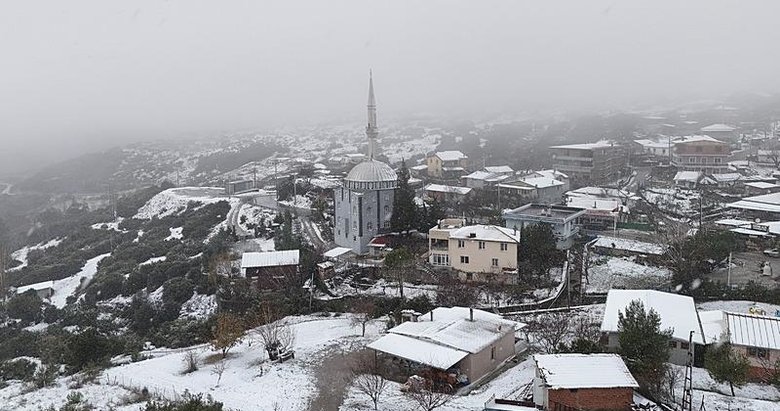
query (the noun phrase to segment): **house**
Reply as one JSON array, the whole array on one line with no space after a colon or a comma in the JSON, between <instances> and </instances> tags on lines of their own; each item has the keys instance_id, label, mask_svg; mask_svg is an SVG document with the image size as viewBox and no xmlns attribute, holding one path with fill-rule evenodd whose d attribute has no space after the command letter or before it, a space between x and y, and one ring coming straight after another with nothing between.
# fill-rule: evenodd
<instances>
[{"instance_id":1,"label":"house","mask_svg":"<svg viewBox=\"0 0 780 411\"><path fill-rule=\"evenodd\" d=\"M697 171L678 171L675 175L673 179L675 186L690 189L696 188L696 187L702 179L703 177L702 173Z\"/></svg>"},{"instance_id":2,"label":"house","mask_svg":"<svg viewBox=\"0 0 780 411\"><path fill-rule=\"evenodd\" d=\"M426 197L437 201L441 203L455 203L463 201L471 193L472 189L467 187L452 186L437 184L428 184L423 189Z\"/></svg>"},{"instance_id":3,"label":"house","mask_svg":"<svg viewBox=\"0 0 780 411\"><path fill-rule=\"evenodd\" d=\"M54 293L54 281L46 281L37 283L23 286L16 288L16 294L20 295L32 290L37 294L40 299L45 300L51 298Z\"/></svg>"},{"instance_id":4,"label":"house","mask_svg":"<svg viewBox=\"0 0 780 411\"><path fill-rule=\"evenodd\" d=\"M621 290L613 289L608 292L604 315L601 326L601 331L608 347L615 350L619 347L618 334L619 313L624 312L627 306L634 300L642 302L646 311L653 310L661 317L661 330L672 329L672 336L670 342L669 362L680 365L686 365L688 360L689 340L693 331L692 340L694 344L702 346L706 343L705 337L694 302L693 297L651 290Z\"/></svg>"},{"instance_id":5,"label":"house","mask_svg":"<svg viewBox=\"0 0 780 411\"><path fill-rule=\"evenodd\" d=\"M780 363L780 317L776 317L754 314L739 313L716 310L700 312L703 327L708 338L708 343L729 342L734 351L745 356L748 360L750 366L748 374L752 380L766 380Z\"/></svg>"},{"instance_id":6,"label":"house","mask_svg":"<svg viewBox=\"0 0 780 411\"><path fill-rule=\"evenodd\" d=\"M429 176L427 174L428 167L427 164L419 164L421 165L417 165L410 167L409 166L410 176L418 178L425 177Z\"/></svg>"},{"instance_id":7,"label":"house","mask_svg":"<svg viewBox=\"0 0 780 411\"><path fill-rule=\"evenodd\" d=\"M730 154L730 149L729 144L705 135L699 135L695 136L685 136L673 142L672 163L679 171L696 171L709 174L725 173L728 169L728 161Z\"/></svg>"},{"instance_id":8,"label":"house","mask_svg":"<svg viewBox=\"0 0 780 411\"><path fill-rule=\"evenodd\" d=\"M509 166L505 165L500 165L502 166L485 166L484 169L486 171L492 173L500 174L509 176L513 175L515 171Z\"/></svg>"},{"instance_id":9,"label":"house","mask_svg":"<svg viewBox=\"0 0 780 411\"><path fill-rule=\"evenodd\" d=\"M225 189L227 195L232 195L244 193L252 191L256 189L256 182L253 180L241 180L239 181L232 181L227 183Z\"/></svg>"},{"instance_id":10,"label":"house","mask_svg":"<svg viewBox=\"0 0 780 411\"><path fill-rule=\"evenodd\" d=\"M387 334L368 345L370 349L407 363L413 371L424 369L433 370L456 375L455 379L465 384L473 383L499 367L515 355L516 332L523 328L524 324L504 319L499 315L476 309L461 307L440 307L420 316L415 315L408 321L388 330Z\"/></svg>"},{"instance_id":11,"label":"house","mask_svg":"<svg viewBox=\"0 0 780 411\"><path fill-rule=\"evenodd\" d=\"M296 276L298 272L298 267L300 260L300 254L299 250L287 250L283 251L257 252L251 252L243 253L241 263L241 273L243 277L257 280L258 289L270 289L277 288L285 284L286 280L292 276Z\"/></svg>"},{"instance_id":12,"label":"house","mask_svg":"<svg viewBox=\"0 0 780 411\"><path fill-rule=\"evenodd\" d=\"M473 188L482 188L491 187L509 178L509 176L504 174L480 170L464 176L462 177L463 183L466 187Z\"/></svg>"},{"instance_id":13,"label":"house","mask_svg":"<svg viewBox=\"0 0 780 411\"><path fill-rule=\"evenodd\" d=\"M494 278L500 282L517 283L517 264L520 235L517 230L491 225L473 225L467 226L449 225L440 223L429 231L429 262L435 266L448 266L458 271L460 279L470 281L488 281Z\"/></svg>"},{"instance_id":14,"label":"house","mask_svg":"<svg viewBox=\"0 0 780 411\"><path fill-rule=\"evenodd\" d=\"M560 410L629 411L634 403L634 390L640 386L630 372L621 357L615 354L550 354L546 355L534 355L535 373L533 384L533 396L535 405L540 409L554 411Z\"/></svg>"},{"instance_id":15,"label":"house","mask_svg":"<svg viewBox=\"0 0 780 411\"><path fill-rule=\"evenodd\" d=\"M748 197L743 198L735 202L727 204L727 207L738 210L743 217L747 219L753 219L758 218L761 220L780 220L780 192Z\"/></svg>"},{"instance_id":16,"label":"house","mask_svg":"<svg viewBox=\"0 0 780 411\"><path fill-rule=\"evenodd\" d=\"M780 185L773 183L766 182L760 181L754 182L748 182L744 183L745 194L753 196L755 195L759 195L775 193L780 191Z\"/></svg>"},{"instance_id":17,"label":"house","mask_svg":"<svg viewBox=\"0 0 780 411\"><path fill-rule=\"evenodd\" d=\"M670 159L670 155L672 148L672 137L664 137L655 140L647 139L640 139L634 140L634 143L632 152L634 156L641 155L647 158L662 162L668 161Z\"/></svg>"},{"instance_id":18,"label":"house","mask_svg":"<svg viewBox=\"0 0 780 411\"><path fill-rule=\"evenodd\" d=\"M584 210L584 214L579 218L579 224L583 227L596 230L613 230L617 228L617 224L626 221L630 212L629 208L616 199L603 199L591 197L568 197L566 205L571 208Z\"/></svg>"},{"instance_id":19,"label":"house","mask_svg":"<svg viewBox=\"0 0 780 411\"><path fill-rule=\"evenodd\" d=\"M549 224L557 240L556 248L563 249L568 249L572 245L574 238L579 232L578 219L585 214L585 210L563 206L534 204L529 204L510 210L505 210L502 214L507 228L516 229L520 231L527 226L537 224Z\"/></svg>"},{"instance_id":20,"label":"house","mask_svg":"<svg viewBox=\"0 0 780 411\"><path fill-rule=\"evenodd\" d=\"M432 178L447 180L458 180L465 172L469 165L467 156L461 152L452 150L454 151L440 151L428 156L426 160L428 176Z\"/></svg>"},{"instance_id":21,"label":"house","mask_svg":"<svg viewBox=\"0 0 780 411\"><path fill-rule=\"evenodd\" d=\"M592 182L601 183L616 180L627 168L628 155L625 147L614 142L606 141L601 141L594 143L562 145L550 147L554 169L564 173L577 182Z\"/></svg>"},{"instance_id":22,"label":"house","mask_svg":"<svg viewBox=\"0 0 780 411\"><path fill-rule=\"evenodd\" d=\"M531 189L532 196L531 200L536 203L545 204L557 204L562 202L564 194L569 188L568 182L560 181L554 178L546 176L529 175L531 176L521 177L510 182L504 183L500 188L518 187L522 192L524 188Z\"/></svg>"},{"instance_id":23,"label":"house","mask_svg":"<svg viewBox=\"0 0 780 411\"><path fill-rule=\"evenodd\" d=\"M724 141L731 142L735 142L739 136L736 128L725 124L713 124L701 128L700 131L703 134L708 135L717 139Z\"/></svg>"}]
</instances>

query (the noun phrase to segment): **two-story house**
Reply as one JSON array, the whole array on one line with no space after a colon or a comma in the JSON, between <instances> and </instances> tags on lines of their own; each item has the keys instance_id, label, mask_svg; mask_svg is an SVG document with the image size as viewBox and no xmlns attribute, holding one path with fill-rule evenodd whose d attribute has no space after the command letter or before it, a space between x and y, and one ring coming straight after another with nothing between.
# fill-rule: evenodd
<instances>
[{"instance_id":1,"label":"two-story house","mask_svg":"<svg viewBox=\"0 0 780 411\"><path fill-rule=\"evenodd\" d=\"M693 171L711 174L725 173L728 169L728 161L730 153L730 149L729 144L707 136L687 136L674 141L672 157L672 165L681 171Z\"/></svg>"},{"instance_id":2,"label":"two-story house","mask_svg":"<svg viewBox=\"0 0 780 411\"><path fill-rule=\"evenodd\" d=\"M520 231L527 226L538 224L546 224L550 226L557 240L557 249L568 249L572 245L574 238L579 232L578 219L585 214L585 210L566 206L535 204L528 204L517 208L505 211L502 216L505 220L505 226L511 229Z\"/></svg>"},{"instance_id":3,"label":"two-story house","mask_svg":"<svg viewBox=\"0 0 780 411\"><path fill-rule=\"evenodd\" d=\"M431 178L446 180L459 180L465 174L468 167L468 158L464 153L454 150L452 151L443 151L437 152L427 157L428 175Z\"/></svg>"}]
</instances>

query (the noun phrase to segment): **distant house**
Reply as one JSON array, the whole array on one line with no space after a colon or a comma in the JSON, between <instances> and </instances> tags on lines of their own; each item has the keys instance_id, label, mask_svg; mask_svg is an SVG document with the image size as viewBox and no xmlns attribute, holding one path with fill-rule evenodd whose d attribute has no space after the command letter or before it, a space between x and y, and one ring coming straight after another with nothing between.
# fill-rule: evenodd
<instances>
[{"instance_id":1,"label":"distant house","mask_svg":"<svg viewBox=\"0 0 780 411\"><path fill-rule=\"evenodd\" d=\"M762 220L780 220L780 192L768 194L746 197L732 203L727 204L728 207L739 211L743 218L750 219L758 218Z\"/></svg>"},{"instance_id":2,"label":"distant house","mask_svg":"<svg viewBox=\"0 0 780 411\"><path fill-rule=\"evenodd\" d=\"M455 203L463 201L471 193L472 189L467 187L452 186L439 184L428 184L423 189L426 197L442 203Z\"/></svg>"},{"instance_id":3,"label":"distant house","mask_svg":"<svg viewBox=\"0 0 780 411\"><path fill-rule=\"evenodd\" d=\"M702 311L700 314L705 332L709 342L715 343L720 342L729 342L734 350L747 358L750 364L749 375L753 380L766 380L772 373L777 371L776 367L780 362L780 317L776 317L720 311Z\"/></svg>"},{"instance_id":4,"label":"distant house","mask_svg":"<svg viewBox=\"0 0 780 411\"><path fill-rule=\"evenodd\" d=\"M241 180L239 181L232 181L227 183L225 189L227 195L232 195L244 193L257 189L255 180Z\"/></svg>"},{"instance_id":5,"label":"distant house","mask_svg":"<svg viewBox=\"0 0 780 411\"><path fill-rule=\"evenodd\" d=\"M615 354L550 354L533 356L536 368L533 384L533 397L536 408L552 411L574 410L593 411L630 411L634 402L634 390L640 386L630 372L621 357Z\"/></svg>"},{"instance_id":6,"label":"distant house","mask_svg":"<svg viewBox=\"0 0 780 411\"><path fill-rule=\"evenodd\" d=\"M681 171L695 171L707 174L715 174L727 172L730 153L730 148L729 144L708 136L697 135L683 137L673 142L672 165Z\"/></svg>"},{"instance_id":7,"label":"distant house","mask_svg":"<svg viewBox=\"0 0 780 411\"><path fill-rule=\"evenodd\" d=\"M712 137L721 140L729 142L735 142L739 136L736 128L728 125L718 123L720 124L712 124L701 128L700 131L701 133Z\"/></svg>"},{"instance_id":8,"label":"distant house","mask_svg":"<svg viewBox=\"0 0 780 411\"><path fill-rule=\"evenodd\" d=\"M760 181L755 182L748 182L744 183L745 194L753 196L754 195L759 195L775 193L780 191L780 185L773 183L766 182Z\"/></svg>"},{"instance_id":9,"label":"distant house","mask_svg":"<svg viewBox=\"0 0 780 411\"><path fill-rule=\"evenodd\" d=\"M502 189L508 186L512 186L531 189L533 190L533 196L532 200L536 203L543 204L560 204L563 200L564 194L569 188L568 182L561 181L548 176L531 175L531 176L522 177L506 183L502 184Z\"/></svg>"},{"instance_id":10,"label":"distant house","mask_svg":"<svg viewBox=\"0 0 780 411\"><path fill-rule=\"evenodd\" d=\"M673 178L674 186L690 189L694 189L699 183L703 177L702 173L697 171L678 171Z\"/></svg>"},{"instance_id":11,"label":"distant house","mask_svg":"<svg viewBox=\"0 0 780 411\"><path fill-rule=\"evenodd\" d=\"M43 300L51 298L54 293L54 281L45 281L37 283L24 286L21 286L16 289L16 294L20 295L32 290Z\"/></svg>"},{"instance_id":12,"label":"distant house","mask_svg":"<svg viewBox=\"0 0 780 411\"><path fill-rule=\"evenodd\" d=\"M614 349L619 348L618 331L619 313L624 312L626 308L632 301L637 300L642 302L646 311L653 309L661 317L661 330L672 329L669 361L674 364L687 365L690 333L693 332L692 342L702 347L706 342L705 337L698 314L692 297L682 295L650 290L622 290L612 289L608 293L601 330L609 348Z\"/></svg>"},{"instance_id":13,"label":"distant house","mask_svg":"<svg viewBox=\"0 0 780 411\"><path fill-rule=\"evenodd\" d=\"M443 151L437 152L427 157L426 161L427 165L428 177L446 180L457 180L466 173L466 169L469 167L468 158L463 152L452 150L454 151Z\"/></svg>"},{"instance_id":14,"label":"distant house","mask_svg":"<svg viewBox=\"0 0 780 411\"><path fill-rule=\"evenodd\" d=\"M428 313L421 315L388 330L386 335L368 345L370 349L407 363L413 372L420 372L426 369L456 375L455 381L465 384L473 383L502 365L506 360L515 356L515 333L524 327L524 324L504 319L499 315L480 310L462 307L439 307Z\"/></svg>"},{"instance_id":15,"label":"distant house","mask_svg":"<svg viewBox=\"0 0 780 411\"><path fill-rule=\"evenodd\" d=\"M628 159L628 150L620 144L608 141L600 141L593 143L562 145L550 147L554 169L567 174L571 178L579 182L588 182L601 183L616 180L626 168Z\"/></svg>"},{"instance_id":16,"label":"distant house","mask_svg":"<svg viewBox=\"0 0 780 411\"><path fill-rule=\"evenodd\" d=\"M612 230L616 229L618 223L626 221L631 210L618 199L604 199L589 197L575 197L567 197L566 207L584 210L584 214L579 218L579 224L585 228L597 230Z\"/></svg>"},{"instance_id":17,"label":"distant house","mask_svg":"<svg viewBox=\"0 0 780 411\"><path fill-rule=\"evenodd\" d=\"M508 179L508 175L481 170L464 176L462 177L463 183L466 187L473 188L483 188L495 186L497 184Z\"/></svg>"},{"instance_id":18,"label":"distant house","mask_svg":"<svg viewBox=\"0 0 780 411\"><path fill-rule=\"evenodd\" d=\"M289 277L297 275L300 258L300 254L299 250L286 250L284 251L258 252L250 252L242 254L241 269L242 276L247 278L256 280L258 288L263 289L273 289L282 286Z\"/></svg>"},{"instance_id":19,"label":"distant house","mask_svg":"<svg viewBox=\"0 0 780 411\"><path fill-rule=\"evenodd\" d=\"M546 224L550 226L557 240L557 247L560 249L568 249L572 245L574 238L579 232L578 219L585 214L585 210L563 206L532 204L527 205L511 210L505 210L502 215L505 220L505 225L507 228L521 230L527 226L538 224Z\"/></svg>"},{"instance_id":20,"label":"distant house","mask_svg":"<svg viewBox=\"0 0 780 411\"><path fill-rule=\"evenodd\" d=\"M459 277L464 280L471 281L487 281L491 279L506 283L517 283L517 273L518 245L520 240L519 231L502 227L489 225L476 225L466 226L449 224L445 221L429 230L429 262L435 266L448 266L459 271Z\"/></svg>"}]
</instances>

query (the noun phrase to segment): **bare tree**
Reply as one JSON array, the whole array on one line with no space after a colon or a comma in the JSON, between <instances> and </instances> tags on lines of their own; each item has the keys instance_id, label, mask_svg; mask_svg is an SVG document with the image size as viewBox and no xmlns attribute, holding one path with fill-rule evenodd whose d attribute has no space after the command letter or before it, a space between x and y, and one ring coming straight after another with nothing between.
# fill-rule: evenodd
<instances>
[{"instance_id":1,"label":"bare tree","mask_svg":"<svg viewBox=\"0 0 780 411\"><path fill-rule=\"evenodd\" d=\"M366 298L362 298L357 301L354 307L354 314L351 318L351 324L354 326L362 326L362 332L361 336L365 337L366 327L367 323L371 321L374 318L376 307L370 299Z\"/></svg>"},{"instance_id":2,"label":"bare tree","mask_svg":"<svg viewBox=\"0 0 780 411\"><path fill-rule=\"evenodd\" d=\"M547 353L553 353L558 352L562 343L564 343L572 334L572 313L561 311L555 311L544 314L529 322L528 331L536 336L537 341L542 349Z\"/></svg>"},{"instance_id":3,"label":"bare tree","mask_svg":"<svg viewBox=\"0 0 780 411\"><path fill-rule=\"evenodd\" d=\"M256 329L260 336L263 346L271 360L277 360L280 354L290 351L293 347L295 342L295 334L290 324L285 320L280 318L268 305L264 305L261 309L258 320L262 325Z\"/></svg>"},{"instance_id":4,"label":"bare tree","mask_svg":"<svg viewBox=\"0 0 780 411\"><path fill-rule=\"evenodd\" d=\"M221 351L222 358L226 357L230 349L239 343L243 337L244 331L244 326L243 322L238 316L228 313L223 313L218 315L216 327L213 332L213 338L211 344L214 350Z\"/></svg>"},{"instance_id":5,"label":"bare tree","mask_svg":"<svg viewBox=\"0 0 780 411\"><path fill-rule=\"evenodd\" d=\"M432 411L448 403L453 398L453 394L448 392L435 391L432 380L427 379L406 391L407 397L411 399L422 411Z\"/></svg>"},{"instance_id":6,"label":"bare tree","mask_svg":"<svg viewBox=\"0 0 780 411\"><path fill-rule=\"evenodd\" d=\"M232 273L233 263L231 253L225 252L217 255L213 257L210 263L209 272L211 280L215 282L217 277L231 277Z\"/></svg>"},{"instance_id":7,"label":"bare tree","mask_svg":"<svg viewBox=\"0 0 780 411\"><path fill-rule=\"evenodd\" d=\"M182 373L185 374L191 373L198 370L199 358L198 354L194 351L191 350L186 352L183 361L185 368Z\"/></svg>"},{"instance_id":8,"label":"bare tree","mask_svg":"<svg viewBox=\"0 0 780 411\"><path fill-rule=\"evenodd\" d=\"M363 353L363 355L359 355L353 368L353 385L358 391L370 398L374 405L374 409L378 411L378 401L387 386L387 380L381 375L375 362L371 357L370 353Z\"/></svg>"},{"instance_id":9,"label":"bare tree","mask_svg":"<svg viewBox=\"0 0 780 411\"><path fill-rule=\"evenodd\" d=\"M217 375L217 382L216 386L219 386L221 379L222 376L227 367L228 361L219 361L221 362L216 362L213 366L211 372L213 375Z\"/></svg>"}]
</instances>

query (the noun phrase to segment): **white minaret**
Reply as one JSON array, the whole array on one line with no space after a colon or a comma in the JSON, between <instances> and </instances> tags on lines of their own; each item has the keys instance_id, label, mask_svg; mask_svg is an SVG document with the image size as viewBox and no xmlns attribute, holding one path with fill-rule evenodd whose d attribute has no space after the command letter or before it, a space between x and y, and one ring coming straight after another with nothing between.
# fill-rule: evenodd
<instances>
[{"instance_id":1,"label":"white minaret","mask_svg":"<svg viewBox=\"0 0 780 411\"><path fill-rule=\"evenodd\" d=\"M368 151L367 156L370 161L374 159L376 144L376 139L378 135L376 108L376 103L374 93L372 73L370 70L369 91L367 109L367 119L368 121L366 129L366 134L368 138Z\"/></svg>"}]
</instances>

